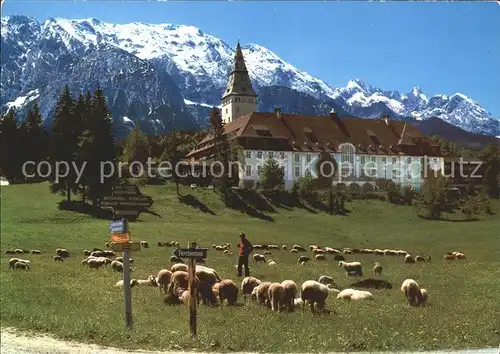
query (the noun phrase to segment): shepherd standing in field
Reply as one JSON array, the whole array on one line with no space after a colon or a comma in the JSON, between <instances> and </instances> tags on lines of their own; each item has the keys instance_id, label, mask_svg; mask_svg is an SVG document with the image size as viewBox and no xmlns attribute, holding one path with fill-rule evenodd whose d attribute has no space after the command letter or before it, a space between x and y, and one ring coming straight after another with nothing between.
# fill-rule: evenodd
<instances>
[{"instance_id":1,"label":"shepherd standing in field","mask_svg":"<svg viewBox=\"0 0 500 354\"><path fill-rule=\"evenodd\" d=\"M246 235L243 233L240 234L239 252L239 256L238 263L237 267L238 277L242 277L242 267L244 267L245 271L245 275L246 277L250 275L249 268L249 256L250 254L253 250L253 245L246 239Z\"/></svg>"}]
</instances>

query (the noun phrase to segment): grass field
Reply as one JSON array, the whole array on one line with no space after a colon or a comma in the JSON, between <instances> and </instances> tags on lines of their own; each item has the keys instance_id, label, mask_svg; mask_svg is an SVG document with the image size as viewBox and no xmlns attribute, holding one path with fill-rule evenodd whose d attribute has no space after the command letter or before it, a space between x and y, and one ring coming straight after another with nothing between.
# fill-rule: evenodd
<instances>
[{"instance_id":1,"label":"grass field","mask_svg":"<svg viewBox=\"0 0 500 354\"><path fill-rule=\"evenodd\" d=\"M432 255L432 263L406 265L400 257L383 257L371 255L348 255L346 260L359 260L365 265L365 277L371 277L372 262L379 260L384 267L382 278L394 284L392 290L372 290L375 301L351 303L329 297L327 307L337 313L325 316L313 316L310 312L276 313L252 303L236 307L210 308L200 307L198 313L198 340L190 339L187 322L188 314L185 306L166 306L156 288L133 288L133 310L134 330L124 329L122 290L113 287L122 276L108 268L93 272L81 266L82 250L102 246L109 240L108 221L57 209L60 197L50 194L46 184L3 187L1 203L1 325L47 332L59 337L127 348L281 352L412 350L498 346L500 338L500 214L485 216L474 222L427 221L419 218L411 207L396 206L378 201L355 201L347 205L351 212L345 216L334 216L301 208L270 207L264 213L274 221L223 208L219 197L209 190L193 191L184 187L180 193L191 195L189 204L179 203L172 186L146 186L141 191L154 197L153 214L144 214L130 227L133 240L148 240L151 247L133 255L135 270L131 277L144 279L169 265L172 248L157 248L156 241L178 240L182 247L192 240L205 247L224 242L237 243L239 232L244 231L252 243L311 244L341 248L345 247L405 249L413 254ZM303 281L330 274L343 289L355 280L345 276L331 256L324 262L312 262L303 267L296 265L297 254L276 250L271 256L278 264L273 268L263 264L251 264L252 276L271 281L294 280L299 286ZM429 291L429 305L421 308L409 308L399 288L405 278L413 278ZM31 271L9 271L7 262L11 256L2 253L9 248L40 249L45 254L22 256L31 260L33 267ZM223 278L231 278L239 284L234 268L236 256L229 257L210 249L206 265L216 268ZM68 248L73 255L62 264L54 264L52 258L56 248ZM448 262L441 259L445 251L464 251L468 260Z\"/></svg>"}]
</instances>

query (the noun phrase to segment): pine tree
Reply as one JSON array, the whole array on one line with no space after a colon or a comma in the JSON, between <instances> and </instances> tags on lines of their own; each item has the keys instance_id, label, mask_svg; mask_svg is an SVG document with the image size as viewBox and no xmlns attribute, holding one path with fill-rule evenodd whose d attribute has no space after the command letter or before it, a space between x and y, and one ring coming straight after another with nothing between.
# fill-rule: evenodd
<instances>
[{"instance_id":1,"label":"pine tree","mask_svg":"<svg viewBox=\"0 0 500 354\"><path fill-rule=\"evenodd\" d=\"M20 128L21 141L23 141L22 149L23 161L26 162L30 161L35 163L35 165L48 157L48 152L47 145L49 136L42 126L43 122L37 101L34 102L33 108L29 110L25 119ZM36 167L31 164L26 166L27 175L33 175Z\"/></svg>"},{"instance_id":2,"label":"pine tree","mask_svg":"<svg viewBox=\"0 0 500 354\"><path fill-rule=\"evenodd\" d=\"M172 179L176 185L176 192L179 196L179 180L180 176L177 175L176 171L176 167L178 163L182 158L182 154L179 150L179 141L177 131L173 130L166 140L164 153L161 158L164 161L169 161L172 167Z\"/></svg>"},{"instance_id":3,"label":"pine tree","mask_svg":"<svg viewBox=\"0 0 500 354\"><path fill-rule=\"evenodd\" d=\"M483 178L483 183L487 186L487 190L490 197L495 198L500 198L500 146L496 144L488 144L479 154L480 160L487 164L486 170L485 170Z\"/></svg>"},{"instance_id":4,"label":"pine tree","mask_svg":"<svg viewBox=\"0 0 500 354\"><path fill-rule=\"evenodd\" d=\"M79 142L81 159L86 162L83 178L83 183L87 186L88 196L94 207L99 206L100 199L105 196L110 194L112 186L116 178L116 173L109 177L105 177L114 171L109 171L110 165L115 166L116 154L116 148L114 142L112 119L107 107L106 100L101 89L98 87L89 102L90 108L86 123L86 129Z\"/></svg>"},{"instance_id":5,"label":"pine tree","mask_svg":"<svg viewBox=\"0 0 500 354\"><path fill-rule=\"evenodd\" d=\"M440 171L441 170L433 170L429 163L426 168L427 168L426 176L424 178L424 182L420 193L418 205L421 209L425 210L429 219L440 219L443 212L452 212L456 207L456 201L447 190L447 181Z\"/></svg>"},{"instance_id":6,"label":"pine tree","mask_svg":"<svg viewBox=\"0 0 500 354\"><path fill-rule=\"evenodd\" d=\"M63 90L56 105L55 114L52 124L51 146L50 157L53 165L57 162L66 162L71 165L72 162L76 160L78 149L78 134L77 125L75 125L74 115L75 107L70 91L69 86L66 85ZM78 186L76 182L77 178L73 168L70 168L68 176L57 180L52 180L51 191L54 193L65 193L67 201L71 201L71 192L77 192Z\"/></svg>"},{"instance_id":7,"label":"pine tree","mask_svg":"<svg viewBox=\"0 0 500 354\"><path fill-rule=\"evenodd\" d=\"M0 174L6 177L9 182L12 183L21 175L22 157L20 153L21 141L19 137L19 131L17 123L15 111L11 108L6 115L0 120Z\"/></svg>"},{"instance_id":8,"label":"pine tree","mask_svg":"<svg viewBox=\"0 0 500 354\"><path fill-rule=\"evenodd\" d=\"M149 144L148 139L140 130L138 126L136 126L125 139L123 153L123 160L130 164L135 161L140 162L144 167L151 154L151 148ZM134 165L133 173L137 175L139 171L139 167Z\"/></svg>"},{"instance_id":9,"label":"pine tree","mask_svg":"<svg viewBox=\"0 0 500 354\"><path fill-rule=\"evenodd\" d=\"M222 173L219 179L224 197L224 201L227 206L228 203L228 173L230 166L230 158L231 154L230 149L230 144L227 136L224 132L224 127L221 116L217 108L213 107L210 115L211 129L213 137L214 153L214 162L218 162L218 165L222 168Z\"/></svg>"}]
</instances>

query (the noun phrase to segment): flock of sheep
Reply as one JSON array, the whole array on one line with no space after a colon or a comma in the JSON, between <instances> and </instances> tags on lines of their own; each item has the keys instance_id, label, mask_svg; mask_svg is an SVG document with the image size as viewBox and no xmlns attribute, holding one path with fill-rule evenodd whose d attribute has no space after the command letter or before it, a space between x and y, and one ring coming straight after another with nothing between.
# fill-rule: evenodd
<instances>
[{"instance_id":1,"label":"flock of sheep","mask_svg":"<svg viewBox=\"0 0 500 354\"><path fill-rule=\"evenodd\" d=\"M215 269L197 263L195 274L196 291L191 294L188 284L188 266L173 255L170 259L173 264L170 269L161 269L156 276L151 275L146 279L131 279L131 286L146 286L157 287L164 296L164 302L169 305L187 304L191 296L196 296L196 302L211 306L218 306L226 302L234 306L241 292L245 301L249 298L275 311L291 311L300 306L303 310L308 304L313 313L331 313L325 306L329 294L335 294L337 299L355 300L374 300L373 294L368 291L351 288L338 290L332 277L323 275L316 280L308 280L302 283L300 287L292 280L277 282L262 281L254 277L245 277L239 286L232 279L222 279ZM310 245L309 250L313 253L313 257L302 255L298 256L297 264L304 266L313 258L317 261L325 261L325 255L330 254L345 271L346 276L363 277L363 266L361 262L346 262L344 256L348 254L372 254L382 256L400 256L404 258L404 263L431 262L430 256L413 256L404 250L343 248L342 250L329 247L322 248L317 245ZM123 257L117 257L114 251L95 248L83 251L84 258L81 263L91 269L97 270L104 266L110 265L111 269L118 272L123 272ZM422 287L413 279L406 279L402 284L400 290L404 293L408 306L424 306L428 300L428 291ZM254 262L263 262L272 267L278 263L272 259L266 260L266 256L271 255L271 250L288 251L287 245L254 245L254 250L262 250L262 253L255 253L252 258ZM31 263L28 259L13 258L9 259L9 268L27 270L31 269ZM377 287L393 288L387 281L374 279L366 279L356 284ZM58 248L53 258L54 262L62 262L71 255L68 250ZM5 251L5 254L21 254L42 255L41 250L30 250L15 249ZM458 260L467 258L463 252L449 252L442 257L446 260ZM211 245L215 250L230 254L231 245L227 243L223 245ZM383 269L381 262L375 262L372 269L375 276L381 276ZM178 247L178 241L158 242L157 247ZM293 245L290 251L294 253L307 252L305 246ZM141 241L141 248L149 248L148 241ZM118 287L123 287L123 279L114 284ZM205 259L199 259L198 263L204 263ZM106 242L105 247L112 246ZM135 262L130 258L130 263Z\"/></svg>"}]
</instances>

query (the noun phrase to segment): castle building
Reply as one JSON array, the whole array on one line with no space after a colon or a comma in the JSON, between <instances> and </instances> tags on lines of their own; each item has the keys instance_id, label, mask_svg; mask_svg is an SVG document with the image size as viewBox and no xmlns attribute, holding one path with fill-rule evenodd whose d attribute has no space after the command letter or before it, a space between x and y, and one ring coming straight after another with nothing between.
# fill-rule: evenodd
<instances>
[{"instance_id":1,"label":"castle building","mask_svg":"<svg viewBox=\"0 0 500 354\"><path fill-rule=\"evenodd\" d=\"M413 187L418 190L423 183L422 168L429 163L438 168L442 168L443 160L439 145L419 132L414 126L405 122L392 120L387 116L376 119L370 119L354 117L340 117L334 110L325 116L314 116L284 113L277 107L274 112L257 112L257 95L252 86L239 43L238 42L232 68L229 75L227 88L222 97L222 116L225 134L243 148L244 161L239 171L240 187L252 187L260 178L260 173L267 159L275 159L284 169L285 188L291 188L296 180L308 174L317 178L316 163L327 154L331 156L337 170L333 183L373 183L378 179L389 179L400 185ZM209 134L186 157L192 164L210 160L213 148L213 137Z\"/></svg>"}]
</instances>

